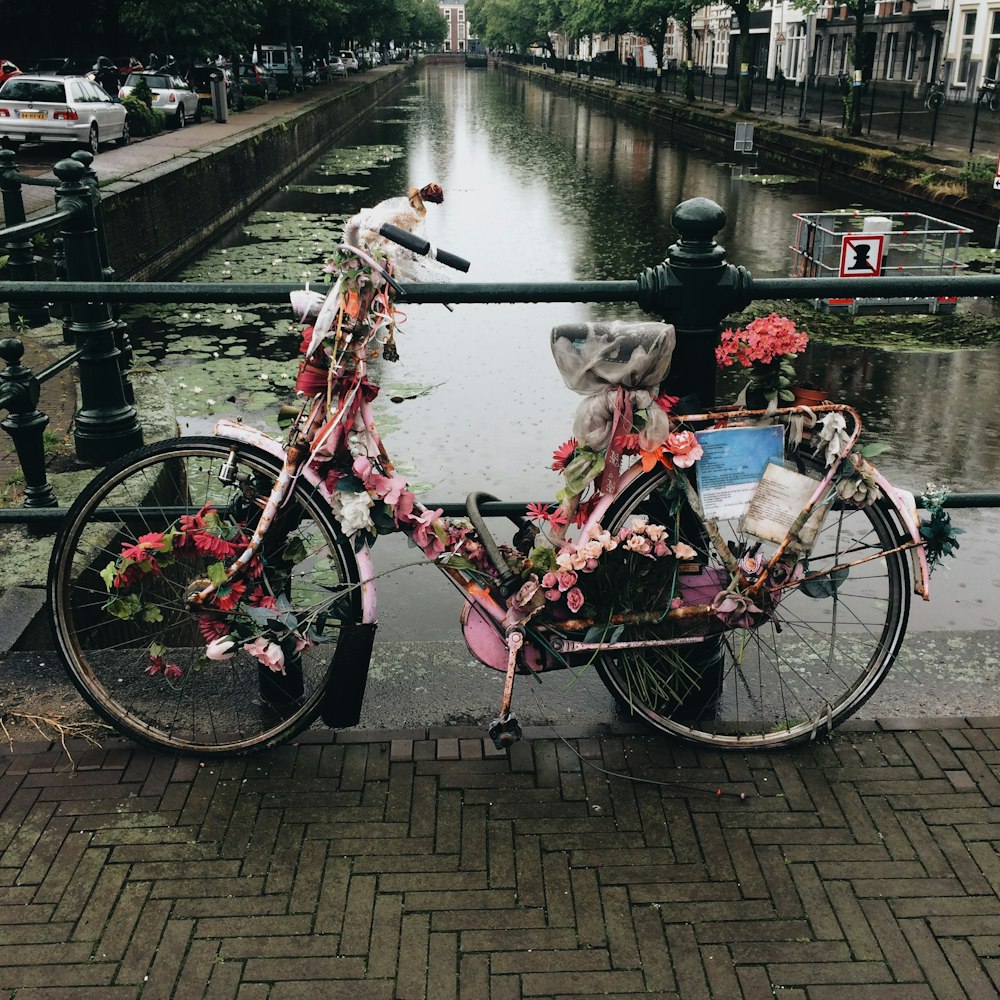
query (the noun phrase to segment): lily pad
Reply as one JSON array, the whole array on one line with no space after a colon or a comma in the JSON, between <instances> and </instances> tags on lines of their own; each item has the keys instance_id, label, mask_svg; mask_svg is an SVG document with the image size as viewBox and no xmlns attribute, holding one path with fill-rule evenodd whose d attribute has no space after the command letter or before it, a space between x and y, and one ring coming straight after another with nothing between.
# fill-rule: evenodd
<instances>
[{"instance_id":1,"label":"lily pad","mask_svg":"<svg viewBox=\"0 0 1000 1000\"><path fill-rule=\"evenodd\" d=\"M354 194L369 190L363 186L348 184L320 185L296 184L286 185L285 190L309 194L337 196Z\"/></svg>"},{"instance_id":2,"label":"lily pad","mask_svg":"<svg viewBox=\"0 0 1000 1000\"><path fill-rule=\"evenodd\" d=\"M764 186L774 186L791 185L803 182L807 179L795 175L773 174L744 174L739 179L744 182L749 183L755 183Z\"/></svg>"},{"instance_id":3,"label":"lily pad","mask_svg":"<svg viewBox=\"0 0 1000 1000\"><path fill-rule=\"evenodd\" d=\"M322 158L316 168L319 173L327 175L346 175L366 172L374 168L381 167L396 159L400 158L406 153L401 145L377 144L376 145L335 148Z\"/></svg>"}]
</instances>

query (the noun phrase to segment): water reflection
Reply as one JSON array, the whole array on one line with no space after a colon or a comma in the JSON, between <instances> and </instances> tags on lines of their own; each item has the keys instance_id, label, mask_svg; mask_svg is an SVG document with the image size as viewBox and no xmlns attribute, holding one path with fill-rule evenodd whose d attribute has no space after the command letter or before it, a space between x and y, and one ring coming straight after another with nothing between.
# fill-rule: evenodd
<instances>
[{"instance_id":1,"label":"water reflection","mask_svg":"<svg viewBox=\"0 0 1000 1000\"><path fill-rule=\"evenodd\" d=\"M760 276L787 274L793 211L816 212L846 203L807 184L786 188L733 181L730 166L673 140L668 127L643 126L518 77L434 67L344 140L342 146L400 146L403 155L336 176L314 164L266 206L274 218L283 219L295 249L284 252L274 238L259 244L261 267L275 278L318 278L325 253L338 239L341 220L358 208L404 192L410 184L442 183L446 202L429 210L432 241L473 260L470 281L630 278L661 259L676 236L669 223L674 205L694 195L712 198L727 210L728 224L719 237L730 258ZM378 402L391 449L435 500L457 500L476 487L510 498L552 497L561 483L548 469L553 448L568 437L577 398L562 385L548 352L550 326L599 314L596 306L543 304L514 306L412 307L397 340L401 361L378 372L386 388ZM1000 350L905 353L813 343L803 361L803 372L866 414L871 437L894 445L878 462L900 484L917 492L927 481L946 482L961 490L991 490L1000 480L1000 418L988 403L1000 393ZM960 583L930 619L920 608L921 625L988 623L992 602L980 598L996 590L996 546L989 538L992 514L961 515L975 530L964 536ZM292 358L298 342L285 314L264 310L250 336L249 357ZM244 389L262 387L241 357L242 379L228 374L237 406L259 408ZM285 374L266 372L267 384L286 396L294 362L289 359ZM212 417L194 407L184 424L189 432L210 428ZM403 402L391 403L397 386L435 389ZM204 348L198 362L207 373L216 362ZM234 233L220 247L258 240ZM163 352L143 334L137 338L154 356ZM222 343L220 365L234 359ZM296 235L308 228L308 249ZM640 315L634 307L607 312Z\"/></svg>"}]
</instances>

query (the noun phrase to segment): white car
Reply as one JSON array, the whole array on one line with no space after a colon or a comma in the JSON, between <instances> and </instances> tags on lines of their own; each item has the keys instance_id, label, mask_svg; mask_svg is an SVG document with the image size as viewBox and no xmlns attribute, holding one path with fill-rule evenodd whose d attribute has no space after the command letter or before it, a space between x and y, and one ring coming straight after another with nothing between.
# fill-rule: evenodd
<instances>
[{"instance_id":1,"label":"white car","mask_svg":"<svg viewBox=\"0 0 1000 1000\"><path fill-rule=\"evenodd\" d=\"M196 124L201 121L201 109L199 96L186 81L167 73L144 72L129 74L124 85L119 89L119 98L123 99L131 94L141 79L145 80L153 95L152 108L162 111L166 117L166 124L172 128L183 128L189 119Z\"/></svg>"},{"instance_id":2,"label":"white car","mask_svg":"<svg viewBox=\"0 0 1000 1000\"><path fill-rule=\"evenodd\" d=\"M348 73L347 68L342 59L338 56L331 56L328 60L328 64L331 78L340 77L346 77Z\"/></svg>"},{"instance_id":3,"label":"white car","mask_svg":"<svg viewBox=\"0 0 1000 1000\"><path fill-rule=\"evenodd\" d=\"M97 83L78 76L54 76L21 74L7 79L0 88L0 144L6 147L15 147L23 142L53 142L76 143L97 154L101 143L112 141L122 146L129 142L129 127L125 108L113 98Z\"/></svg>"},{"instance_id":4,"label":"white car","mask_svg":"<svg viewBox=\"0 0 1000 1000\"><path fill-rule=\"evenodd\" d=\"M349 50L340 50L339 55L349 73L358 72L360 65L353 51Z\"/></svg>"}]
</instances>

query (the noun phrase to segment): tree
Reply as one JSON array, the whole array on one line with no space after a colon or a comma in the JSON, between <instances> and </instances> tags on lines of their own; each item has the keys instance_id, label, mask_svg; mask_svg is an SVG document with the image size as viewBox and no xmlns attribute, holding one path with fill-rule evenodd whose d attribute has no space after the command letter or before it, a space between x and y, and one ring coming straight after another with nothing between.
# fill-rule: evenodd
<instances>
[{"instance_id":1,"label":"tree","mask_svg":"<svg viewBox=\"0 0 1000 1000\"><path fill-rule=\"evenodd\" d=\"M168 6L159 0L122 0L120 8L121 23L137 36L153 46L161 46L163 58L169 53L179 58L194 59L220 53L226 55L248 50L257 34L264 5L263 0L177 0Z\"/></svg>"},{"instance_id":2,"label":"tree","mask_svg":"<svg viewBox=\"0 0 1000 1000\"><path fill-rule=\"evenodd\" d=\"M750 15L759 8L759 0L731 0L730 6L737 19L739 30L738 53L737 63L739 71L738 81L737 111L750 112L751 98L751 77L749 72L750 52ZM748 68L748 72L743 72L744 65Z\"/></svg>"}]
</instances>

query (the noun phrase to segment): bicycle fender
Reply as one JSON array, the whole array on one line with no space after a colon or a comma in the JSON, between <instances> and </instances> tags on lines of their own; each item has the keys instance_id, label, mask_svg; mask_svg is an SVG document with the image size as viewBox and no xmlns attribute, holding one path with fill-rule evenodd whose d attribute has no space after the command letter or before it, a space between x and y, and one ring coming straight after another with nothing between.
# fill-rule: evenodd
<instances>
[{"instance_id":1,"label":"bicycle fender","mask_svg":"<svg viewBox=\"0 0 1000 1000\"><path fill-rule=\"evenodd\" d=\"M895 487L880 473L876 469L875 480L884 495L895 511L903 529L915 544L911 551L911 560L914 577L914 592L926 601L930 599L929 586L929 567L927 563L925 548L920 533L920 521L916 506L914 494Z\"/></svg>"},{"instance_id":2,"label":"bicycle fender","mask_svg":"<svg viewBox=\"0 0 1000 1000\"><path fill-rule=\"evenodd\" d=\"M215 424L214 433L219 437L257 448L283 462L285 453L282 444L262 431L237 421L222 419ZM354 553L358 567L361 584L362 623L373 624L377 622L377 591L375 569L369 548L366 544ZM300 474L328 500L332 495L316 471L307 465Z\"/></svg>"}]
</instances>

